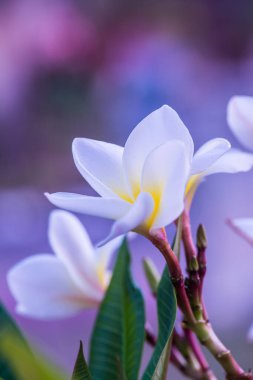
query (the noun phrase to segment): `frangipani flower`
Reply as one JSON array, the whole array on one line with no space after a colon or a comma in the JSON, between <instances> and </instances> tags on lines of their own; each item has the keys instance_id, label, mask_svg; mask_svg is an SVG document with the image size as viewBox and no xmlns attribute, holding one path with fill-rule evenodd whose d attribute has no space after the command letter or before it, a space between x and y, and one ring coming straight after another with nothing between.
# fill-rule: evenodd
<instances>
[{"instance_id":1,"label":"frangipani flower","mask_svg":"<svg viewBox=\"0 0 253 380\"><path fill-rule=\"evenodd\" d=\"M176 112L166 105L149 115L137 125L128 138L124 148L120 146L84 138L76 138L73 143L73 155L76 166L82 175L101 197L94 197L70 193L62 193L46 194L49 200L55 205L69 210L116 220L106 241L131 230L147 235L155 230L166 226L178 218L184 208L185 195L189 205L196 188L203 176L219 172L232 172L249 170L253 164L253 156L237 151L228 152L230 145L227 140L220 138L211 140L202 146L193 157L194 145L190 133Z\"/></svg>"},{"instance_id":2,"label":"frangipani flower","mask_svg":"<svg viewBox=\"0 0 253 380\"><path fill-rule=\"evenodd\" d=\"M227 121L232 131L239 141L243 145L247 148L253 150L253 97L247 96L235 96L230 99L228 104L227 113Z\"/></svg>"},{"instance_id":3,"label":"frangipani flower","mask_svg":"<svg viewBox=\"0 0 253 380\"><path fill-rule=\"evenodd\" d=\"M59 210L52 212L50 216L48 233L49 241L54 252L55 256L48 254L41 254L28 257L17 264L8 272L7 279L9 287L17 303L16 309L18 313L40 319L50 319L71 316L83 309L97 306L101 301L108 284L110 277L110 271L108 271L108 265L112 252L119 246L121 238L114 240L101 248L94 249L85 228L75 216L65 211Z\"/></svg>"}]
</instances>

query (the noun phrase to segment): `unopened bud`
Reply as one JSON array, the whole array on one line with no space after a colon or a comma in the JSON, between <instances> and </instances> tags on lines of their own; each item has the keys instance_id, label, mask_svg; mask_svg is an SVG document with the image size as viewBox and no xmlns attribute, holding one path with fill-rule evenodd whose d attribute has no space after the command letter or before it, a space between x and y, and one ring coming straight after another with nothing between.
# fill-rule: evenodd
<instances>
[{"instance_id":1,"label":"unopened bud","mask_svg":"<svg viewBox=\"0 0 253 380\"><path fill-rule=\"evenodd\" d=\"M200 224L197 231L197 245L198 249L206 249L207 247L207 239L205 229L203 225L201 224Z\"/></svg>"},{"instance_id":2,"label":"unopened bud","mask_svg":"<svg viewBox=\"0 0 253 380\"><path fill-rule=\"evenodd\" d=\"M190 272L195 271L193 272L198 271L199 267L198 262L196 257L192 257L190 260L189 267L189 271L192 271Z\"/></svg>"}]
</instances>

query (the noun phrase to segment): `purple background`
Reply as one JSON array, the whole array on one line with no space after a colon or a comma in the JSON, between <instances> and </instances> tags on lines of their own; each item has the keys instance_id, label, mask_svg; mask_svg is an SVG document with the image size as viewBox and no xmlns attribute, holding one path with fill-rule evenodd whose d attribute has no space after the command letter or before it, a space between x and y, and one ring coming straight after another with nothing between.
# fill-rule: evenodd
<instances>
[{"instance_id":1,"label":"purple background","mask_svg":"<svg viewBox=\"0 0 253 380\"><path fill-rule=\"evenodd\" d=\"M53 322L43 322L17 316L14 311L14 302L6 286L6 272L17 261L32 254L51 251L47 241L47 217L52 207L43 196L43 192L77 190L86 194L90 191L74 166L71 154L71 142L74 137L83 136L117 143L123 145L129 133L140 120L150 112L166 103L176 109L192 134L196 147L213 137L227 137L235 147L240 147L226 125L226 104L233 94L253 95L253 44L252 1L244 1L236 4L229 1L212 2L190 1L138 1L60 1L19 0L0 2L0 170L1 174L0 209L1 298L25 332L40 349L66 368L72 368L80 337L85 341L86 351L96 311L85 311L75 318ZM246 341L247 330L253 320L252 290L253 286L253 250L225 225L226 217L253 217L252 189L253 185L253 172L247 174L211 176L203 183L196 194L191 213L194 232L200 222L205 224L209 238L208 259L208 275L205 286L206 299L211 321L220 335L247 369L252 364L253 348ZM163 260L149 243L139 236L131 245L135 278L144 291L148 319L156 327L154 303L150 296L141 268L141 259L149 254L162 271ZM94 242L105 236L110 226L110 221L84 216L83 220ZM147 349L145 361L151 352ZM174 234L172 226L168 233ZM220 379L222 373L217 369ZM177 373L174 378L181 379Z\"/></svg>"}]
</instances>

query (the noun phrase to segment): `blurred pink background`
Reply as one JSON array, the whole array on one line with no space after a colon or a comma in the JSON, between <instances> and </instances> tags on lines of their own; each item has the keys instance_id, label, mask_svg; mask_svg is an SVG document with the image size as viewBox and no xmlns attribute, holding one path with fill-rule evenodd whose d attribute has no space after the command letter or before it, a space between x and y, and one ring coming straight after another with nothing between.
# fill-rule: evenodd
<instances>
[{"instance_id":1,"label":"blurred pink background","mask_svg":"<svg viewBox=\"0 0 253 380\"><path fill-rule=\"evenodd\" d=\"M6 1L0 3L0 168L1 176L0 199L0 248L1 298L30 339L44 352L63 367L71 371L80 338L84 340L87 353L90 334L96 311L85 311L79 316L64 321L43 322L17 316L14 310L14 303L6 284L6 272L17 261L35 253L50 252L47 240L47 217L52 207L43 196L43 192L78 190L84 194L91 191L74 167L71 152L72 138L83 136L123 144L133 127L147 114L166 103L176 109L192 134L196 147L213 137L227 137L235 147L240 147L226 125L226 105L231 96L237 94L253 95L253 1L190 1L176 0L168 2L158 1L109 0L105 2L98 0L87 2L79 0L45 1L26 0ZM208 274L205 291L210 318L217 331L232 350L242 365L247 367L252 363L253 349L246 341L247 330L253 319L253 250L225 225L226 217L253 217L252 191L253 187L253 172L245 174L211 176L198 190L192 208L192 219L194 232L200 222L205 224L209 238L208 259ZM154 303L150 296L141 268L141 258L150 254L162 272L163 260L143 238L139 237L131 243L135 279L145 293L148 320L156 327ZM110 222L83 215L82 219L95 242L104 237L110 226ZM151 353L147 347L144 362ZM223 373L215 367L220 378ZM177 373L173 378L182 379ZM171 226L168 234L174 234Z\"/></svg>"}]
</instances>

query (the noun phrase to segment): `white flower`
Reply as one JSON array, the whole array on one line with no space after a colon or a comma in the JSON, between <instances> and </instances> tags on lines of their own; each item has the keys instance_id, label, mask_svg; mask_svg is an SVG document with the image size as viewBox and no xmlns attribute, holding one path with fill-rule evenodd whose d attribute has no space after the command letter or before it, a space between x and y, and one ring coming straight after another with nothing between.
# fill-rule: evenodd
<instances>
[{"instance_id":1,"label":"white flower","mask_svg":"<svg viewBox=\"0 0 253 380\"><path fill-rule=\"evenodd\" d=\"M113 250L119 246L121 239L117 239L98 249L94 249L85 229L78 219L73 215L65 211L58 210L52 212L50 216L48 234L50 243L55 255L45 254L34 255L23 260L10 269L7 276L8 285L17 303L16 309L18 313L40 319L50 319L70 316L85 308L95 307L100 303L102 299L110 278L110 271L108 271L108 264Z\"/></svg>"},{"instance_id":2,"label":"white flower","mask_svg":"<svg viewBox=\"0 0 253 380\"><path fill-rule=\"evenodd\" d=\"M206 177L212 174L224 173L228 173L232 174L240 172L244 172L248 171L252 168L253 164L253 155L249 153L244 152L234 148L231 148L229 142L226 140L217 138L209 141L200 148L195 154L193 158L193 164L191 172L191 176L187 184L186 193L186 207L190 207L192 199L198 186L203 180ZM194 162L195 160L199 159L198 154L202 149L204 154L208 157L208 148L212 148L212 144L214 149L210 149L211 156L213 153L213 162L209 166L206 162L206 168L201 170L200 171L198 167L195 171ZM216 143L218 145L215 147ZM219 153L219 148L221 149ZM223 154L222 152L223 147Z\"/></svg>"},{"instance_id":3,"label":"white flower","mask_svg":"<svg viewBox=\"0 0 253 380\"><path fill-rule=\"evenodd\" d=\"M220 138L211 140L202 146L193 157L194 145L190 133L177 114L173 109L165 105L149 115L137 125L128 138L124 148L116 145L84 138L76 138L73 143L73 155L76 166L82 175L101 197L94 197L70 193L62 193L46 194L49 200L55 205L69 210L103 217L116 220L107 240L132 230L136 231L145 235L158 228L162 228L174 221L180 215L184 208L185 190L188 205L197 186L205 175L220 172L233 172L250 169L253 164L253 159L251 155L236 151L227 153L231 146L228 141Z\"/></svg>"},{"instance_id":4,"label":"white flower","mask_svg":"<svg viewBox=\"0 0 253 380\"><path fill-rule=\"evenodd\" d=\"M235 96L230 99L228 104L227 113L227 121L232 131L239 141L243 145L247 148L253 150L253 97L247 96Z\"/></svg>"}]
</instances>

